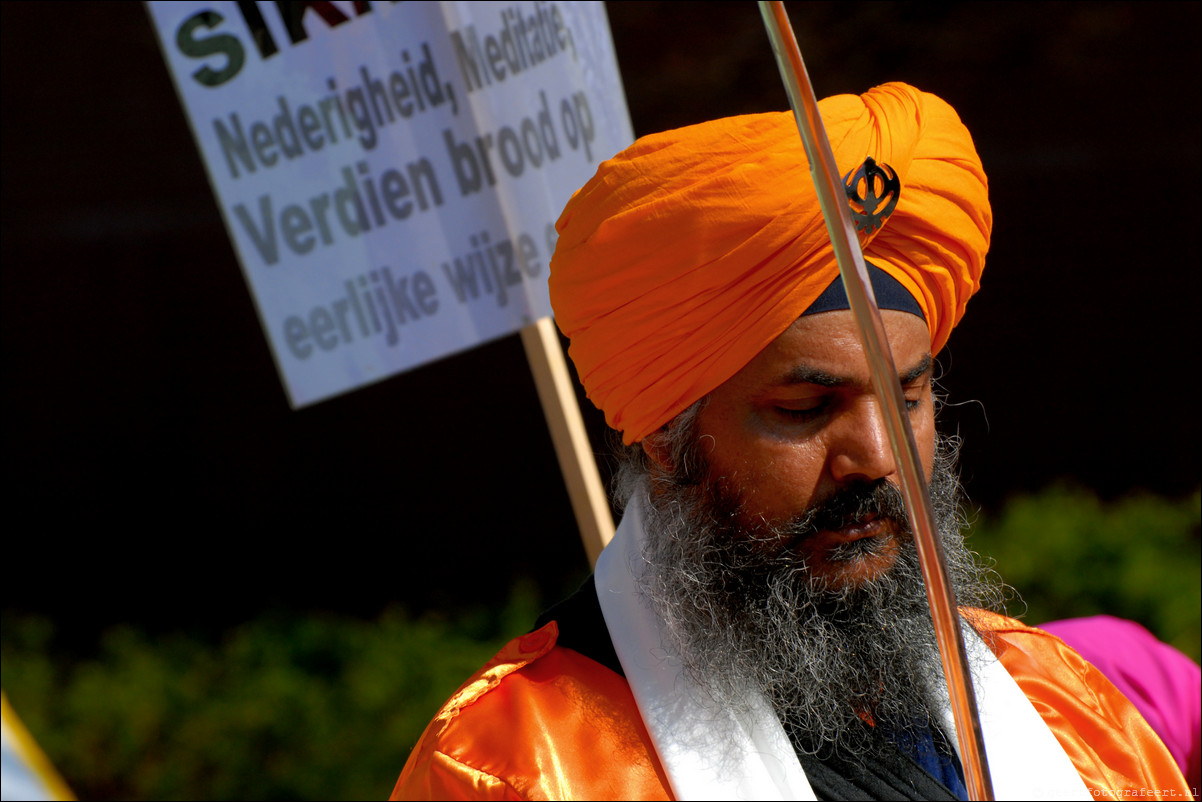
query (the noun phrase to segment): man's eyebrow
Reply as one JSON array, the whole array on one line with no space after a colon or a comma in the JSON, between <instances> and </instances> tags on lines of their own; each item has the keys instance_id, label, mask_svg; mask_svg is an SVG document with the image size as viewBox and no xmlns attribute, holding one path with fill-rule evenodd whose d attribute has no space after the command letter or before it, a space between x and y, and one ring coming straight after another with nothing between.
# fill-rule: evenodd
<instances>
[{"instance_id":1,"label":"man's eyebrow","mask_svg":"<svg viewBox=\"0 0 1202 802\"><path fill-rule=\"evenodd\" d=\"M851 385L857 383L851 377L838 376L817 368L805 365L797 365L792 368L783 379L781 383L786 385L801 384L812 384L824 387L835 388ZM903 385L913 383L929 371L932 365L932 355L928 353L921 358L917 364L899 375L899 382Z\"/></svg>"},{"instance_id":2,"label":"man's eyebrow","mask_svg":"<svg viewBox=\"0 0 1202 802\"><path fill-rule=\"evenodd\" d=\"M817 368L804 365L796 365L784 376L781 384L787 385L802 384L810 384L832 388L844 386L853 383L849 378L837 376Z\"/></svg>"},{"instance_id":3,"label":"man's eyebrow","mask_svg":"<svg viewBox=\"0 0 1202 802\"><path fill-rule=\"evenodd\" d=\"M919 379L931 369L933 361L931 353L926 353L914 367L899 376L899 382L903 385L909 384Z\"/></svg>"}]
</instances>

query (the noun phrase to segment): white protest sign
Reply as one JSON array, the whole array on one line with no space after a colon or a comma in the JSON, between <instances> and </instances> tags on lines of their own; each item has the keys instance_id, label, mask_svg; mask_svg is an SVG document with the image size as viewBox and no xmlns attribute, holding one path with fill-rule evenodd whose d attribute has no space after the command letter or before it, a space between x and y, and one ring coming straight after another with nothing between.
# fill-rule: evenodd
<instances>
[{"instance_id":1,"label":"white protest sign","mask_svg":"<svg viewBox=\"0 0 1202 802\"><path fill-rule=\"evenodd\" d=\"M548 264L555 240L554 223L572 193L591 177L598 162L624 148L633 138L603 5L565 0L525 2L149 2L148 8L293 407L303 406L517 330L550 312L547 288Z\"/></svg>"}]
</instances>

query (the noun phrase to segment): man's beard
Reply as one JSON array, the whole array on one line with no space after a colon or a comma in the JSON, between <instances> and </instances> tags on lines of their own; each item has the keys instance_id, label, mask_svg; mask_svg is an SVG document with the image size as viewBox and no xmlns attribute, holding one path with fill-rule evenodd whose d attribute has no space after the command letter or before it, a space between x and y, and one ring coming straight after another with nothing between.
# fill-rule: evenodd
<instances>
[{"instance_id":1,"label":"man's beard","mask_svg":"<svg viewBox=\"0 0 1202 802\"><path fill-rule=\"evenodd\" d=\"M886 733L929 727L936 719L928 697L945 683L917 554L899 489L883 480L872 484L849 485L789 522L745 526L738 497L719 483L657 482L648 496L646 562L639 586L664 624L668 648L680 659L685 674L722 705L741 705L748 690L760 692L772 704L798 748L810 754L861 757ZM939 440L930 488L936 523L941 536L950 579L961 606L1000 608L1003 586L964 544L960 488L950 441ZM870 578L853 582L855 564L882 547L882 539L873 537L841 544L823 555L827 570L817 577L807 569L803 545L808 534L849 526L871 512L895 526L899 551L891 567ZM884 726L866 727L867 720Z\"/></svg>"}]
</instances>

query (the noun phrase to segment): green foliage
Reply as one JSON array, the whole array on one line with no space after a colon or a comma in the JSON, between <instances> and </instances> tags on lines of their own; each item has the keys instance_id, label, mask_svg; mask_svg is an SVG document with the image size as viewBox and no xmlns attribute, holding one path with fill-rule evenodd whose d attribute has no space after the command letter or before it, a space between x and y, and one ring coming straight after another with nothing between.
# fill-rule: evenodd
<instances>
[{"instance_id":1,"label":"green foliage","mask_svg":"<svg viewBox=\"0 0 1202 802\"><path fill-rule=\"evenodd\" d=\"M532 590L522 586L499 614L481 613L452 622L430 617L413 621L402 610L391 610L373 622L333 617L305 618L271 614L230 631L216 646L182 634L156 639L122 626L106 633L97 657L76 663L51 659L52 626L44 619L5 616L2 658L4 689L21 717L76 794L85 799L345 799L386 798L408 754L433 714L458 686L490 658L508 638L526 630L538 613Z\"/></svg>"},{"instance_id":2,"label":"green foliage","mask_svg":"<svg viewBox=\"0 0 1202 802\"><path fill-rule=\"evenodd\" d=\"M217 642L182 634L156 638L123 626L107 631L97 654L80 661L56 652L53 623L35 617L5 616L2 642L3 686L15 708L75 792L86 799L205 798L386 798L413 744L439 706L510 637L526 630L538 612L534 590L521 586L504 608L451 620L434 617L415 619L394 608L375 621L269 613L227 633ZM1140 496L1105 505L1085 491L1057 488L1010 502L999 515L978 520L971 541L975 549L996 559L999 572L1026 599L1029 622L1103 613L1134 619L1197 660L1202 603L1199 598L1200 492L1181 502Z\"/></svg>"},{"instance_id":3,"label":"green foliage","mask_svg":"<svg viewBox=\"0 0 1202 802\"><path fill-rule=\"evenodd\" d=\"M1038 495L1012 499L995 519L984 517L973 526L972 548L996 559L998 572L1028 603L1024 620L1034 625L1062 618L1107 614L1136 621L1198 662L1201 650L1202 602L1200 595L1202 492L1180 501L1139 495L1105 504L1087 491L1057 486Z\"/></svg>"}]
</instances>

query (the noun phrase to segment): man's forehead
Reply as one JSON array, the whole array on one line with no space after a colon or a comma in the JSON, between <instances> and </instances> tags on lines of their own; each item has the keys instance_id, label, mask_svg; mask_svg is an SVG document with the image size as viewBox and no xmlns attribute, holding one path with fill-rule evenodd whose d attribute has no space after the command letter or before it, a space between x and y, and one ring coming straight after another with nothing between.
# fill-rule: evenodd
<instances>
[{"instance_id":1,"label":"man's forehead","mask_svg":"<svg viewBox=\"0 0 1202 802\"><path fill-rule=\"evenodd\" d=\"M744 370L760 382L784 386L806 384L834 387L870 382L867 360L858 336L856 322L849 309L802 316L757 356ZM932 362L929 333L923 320L911 314L892 310L881 310L881 316L899 376L903 381L915 380L930 369Z\"/></svg>"}]
</instances>

